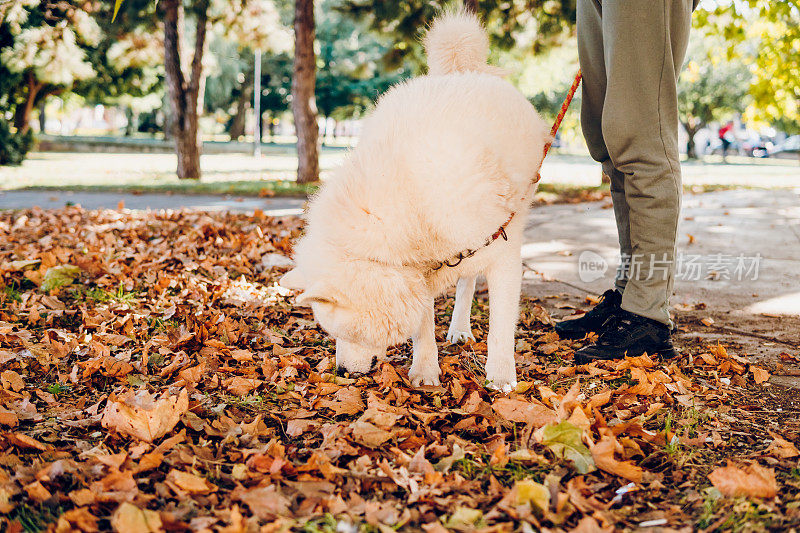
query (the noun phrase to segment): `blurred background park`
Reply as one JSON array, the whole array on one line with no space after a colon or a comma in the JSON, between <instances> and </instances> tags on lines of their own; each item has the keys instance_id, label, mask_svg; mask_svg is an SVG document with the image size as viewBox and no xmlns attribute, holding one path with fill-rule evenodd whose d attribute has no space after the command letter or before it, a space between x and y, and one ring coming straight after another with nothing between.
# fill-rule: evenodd
<instances>
[{"instance_id":1,"label":"blurred background park","mask_svg":"<svg viewBox=\"0 0 800 533\"><path fill-rule=\"evenodd\" d=\"M25 188L159 190L269 196L303 194L325 177L357 139L361 120L381 93L396 82L426 72L420 36L437 11L460 3L431 0L121 0L0 0L0 190ZM679 107L685 180L689 186L800 187L800 0L703 0L694 15L694 29L680 83ZM575 0L465 0L466 7L478 11L492 37L492 61L509 71L509 76L548 121L554 117L578 68L575 32ZM544 186L597 187L601 173L588 157L579 128L580 91L544 169Z\"/></svg>"}]
</instances>

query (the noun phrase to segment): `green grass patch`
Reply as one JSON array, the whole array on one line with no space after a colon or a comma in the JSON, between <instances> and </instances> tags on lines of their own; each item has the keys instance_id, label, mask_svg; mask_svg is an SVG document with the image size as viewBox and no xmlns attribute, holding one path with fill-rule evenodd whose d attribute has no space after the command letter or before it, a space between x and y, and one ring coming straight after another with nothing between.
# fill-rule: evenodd
<instances>
[{"instance_id":1,"label":"green grass patch","mask_svg":"<svg viewBox=\"0 0 800 533\"><path fill-rule=\"evenodd\" d=\"M23 503L13 509L8 517L11 523L18 522L26 533L34 533L47 530L49 525L55 523L64 511L60 506L53 507L43 504L37 504L31 505Z\"/></svg>"}]
</instances>

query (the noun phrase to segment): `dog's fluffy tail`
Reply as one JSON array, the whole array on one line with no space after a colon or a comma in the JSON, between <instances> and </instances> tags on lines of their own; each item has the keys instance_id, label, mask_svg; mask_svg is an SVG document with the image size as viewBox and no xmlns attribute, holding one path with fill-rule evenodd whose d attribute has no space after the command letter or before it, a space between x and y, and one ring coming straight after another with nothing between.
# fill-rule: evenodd
<instances>
[{"instance_id":1,"label":"dog's fluffy tail","mask_svg":"<svg viewBox=\"0 0 800 533\"><path fill-rule=\"evenodd\" d=\"M445 13L436 18L425 37L424 42L428 60L429 74L434 75L439 75L470 71L484 72L504 77L505 73L502 69L487 64L489 45L489 40L485 29L476 16L467 10L461 10Z\"/></svg>"}]
</instances>

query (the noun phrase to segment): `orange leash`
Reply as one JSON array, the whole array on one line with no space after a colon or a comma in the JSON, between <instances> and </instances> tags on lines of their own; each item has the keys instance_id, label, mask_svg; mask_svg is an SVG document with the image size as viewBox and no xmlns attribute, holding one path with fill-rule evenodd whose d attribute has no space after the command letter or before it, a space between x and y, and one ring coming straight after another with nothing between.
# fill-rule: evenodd
<instances>
[{"instance_id":1,"label":"orange leash","mask_svg":"<svg viewBox=\"0 0 800 533\"><path fill-rule=\"evenodd\" d=\"M554 139L566 113L582 80L582 71L579 69L569 90L551 129L550 134ZM543 160L546 157L552 144L552 142L545 143ZM539 172L537 172L536 183L541 179Z\"/></svg>"}]
</instances>

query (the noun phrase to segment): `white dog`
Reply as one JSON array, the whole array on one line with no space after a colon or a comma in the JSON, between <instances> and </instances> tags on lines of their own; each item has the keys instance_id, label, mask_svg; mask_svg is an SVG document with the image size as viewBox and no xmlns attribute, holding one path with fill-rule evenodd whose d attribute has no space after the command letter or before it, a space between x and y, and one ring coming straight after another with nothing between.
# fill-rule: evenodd
<instances>
[{"instance_id":1,"label":"white dog","mask_svg":"<svg viewBox=\"0 0 800 533\"><path fill-rule=\"evenodd\" d=\"M425 39L430 74L397 85L382 96L365 124L359 143L332 179L326 181L308 208L306 233L295 249L296 267L280 280L284 287L304 290L297 298L297 304L310 304L320 325L336 339L336 365L350 372L367 372L387 347L413 338L413 358L409 374L412 385L438 385L440 373L434 327L434 298L457 283L456 300L447 338L451 343L472 339L470 312L477 274L485 273L490 294L490 322L486 376L489 387L509 391L516 385L514 332L516 327L521 283L521 237L535 178L542 160L544 145L550 140L548 128L522 94L503 78L501 69L487 65L488 37L476 17L463 12L443 15L434 22ZM469 249L479 250L454 266L435 267ZM503 236L486 246L482 244L508 220L515 213Z\"/></svg>"}]
</instances>

